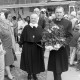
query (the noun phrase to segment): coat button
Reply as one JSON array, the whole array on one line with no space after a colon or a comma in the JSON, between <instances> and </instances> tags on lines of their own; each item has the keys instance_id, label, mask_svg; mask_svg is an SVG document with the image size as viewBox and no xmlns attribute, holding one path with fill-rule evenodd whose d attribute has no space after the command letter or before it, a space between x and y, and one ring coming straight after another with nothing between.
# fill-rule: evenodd
<instances>
[{"instance_id":1,"label":"coat button","mask_svg":"<svg viewBox=\"0 0 80 80\"><path fill-rule=\"evenodd\" d=\"M33 37L34 38L35 38L34 34Z\"/></svg>"}]
</instances>

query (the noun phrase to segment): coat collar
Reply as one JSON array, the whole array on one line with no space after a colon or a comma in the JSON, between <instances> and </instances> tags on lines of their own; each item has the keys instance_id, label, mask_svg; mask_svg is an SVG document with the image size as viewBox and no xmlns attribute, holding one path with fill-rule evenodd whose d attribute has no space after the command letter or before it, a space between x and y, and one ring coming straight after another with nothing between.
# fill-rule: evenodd
<instances>
[{"instance_id":1,"label":"coat collar","mask_svg":"<svg viewBox=\"0 0 80 80\"><path fill-rule=\"evenodd\" d=\"M38 24L29 23L31 24L29 24L33 29L33 27L37 28L38 26Z\"/></svg>"}]
</instances>

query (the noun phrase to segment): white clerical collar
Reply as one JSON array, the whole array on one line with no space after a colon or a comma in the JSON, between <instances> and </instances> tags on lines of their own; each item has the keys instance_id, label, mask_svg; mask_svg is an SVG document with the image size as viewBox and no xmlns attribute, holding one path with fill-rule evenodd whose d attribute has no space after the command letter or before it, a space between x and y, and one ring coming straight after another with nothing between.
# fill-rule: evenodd
<instances>
[{"instance_id":1,"label":"white clerical collar","mask_svg":"<svg viewBox=\"0 0 80 80\"><path fill-rule=\"evenodd\" d=\"M63 18L60 19L56 18L56 21L61 21L62 19Z\"/></svg>"},{"instance_id":2,"label":"white clerical collar","mask_svg":"<svg viewBox=\"0 0 80 80\"><path fill-rule=\"evenodd\" d=\"M35 24L31 23L29 24L32 28L35 27L37 28L38 26L38 24Z\"/></svg>"}]
</instances>

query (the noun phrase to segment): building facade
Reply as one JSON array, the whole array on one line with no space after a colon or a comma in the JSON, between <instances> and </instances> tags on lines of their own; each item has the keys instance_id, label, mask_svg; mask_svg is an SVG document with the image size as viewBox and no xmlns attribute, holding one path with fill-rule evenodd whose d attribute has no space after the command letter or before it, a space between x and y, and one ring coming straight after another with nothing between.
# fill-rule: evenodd
<instances>
[{"instance_id":1,"label":"building facade","mask_svg":"<svg viewBox=\"0 0 80 80\"><path fill-rule=\"evenodd\" d=\"M0 0L0 5L4 5L15 4L20 4L33 3L45 2L56 1L80 1L80 0Z\"/></svg>"},{"instance_id":2,"label":"building facade","mask_svg":"<svg viewBox=\"0 0 80 80\"><path fill-rule=\"evenodd\" d=\"M35 3L44 2L42 1L46 2L48 0L0 0L0 5L4 5L15 4L22 4L31 3Z\"/></svg>"}]
</instances>

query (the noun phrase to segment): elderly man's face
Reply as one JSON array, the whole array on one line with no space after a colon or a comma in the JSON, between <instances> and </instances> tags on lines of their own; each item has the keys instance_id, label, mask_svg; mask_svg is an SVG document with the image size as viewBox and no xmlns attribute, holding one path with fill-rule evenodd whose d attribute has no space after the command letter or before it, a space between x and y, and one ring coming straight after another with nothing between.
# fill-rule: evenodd
<instances>
[{"instance_id":1,"label":"elderly man's face","mask_svg":"<svg viewBox=\"0 0 80 80\"><path fill-rule=\"evenodd\" d=\"M33 14L32 16L31 14L30 21L30 22L34 24L38 23L39 18L37 14Z\"/></svg>"},{"instance_id":2,"label":"elderly man's face","mask_svg":"<svg viewBox=\"0 0 80 80\"><path fill-rule=\"evenodd\" d=\"M55 12L55 14L56 18L60 18L59 19L63 18L64 14L64 12L62 8L57 8Z\"/></svg>"},{"instance_id":3,"label":"elderly man's face","mask_svg":"<svg viewBox=\"0 0 80 80\"><path fill-rule=\"evenodd\" d=\"M39 17L40 13L40 9L39 8L35 8L34 10L34 14L35 12Z\"/></svg>"}]
</instances>

